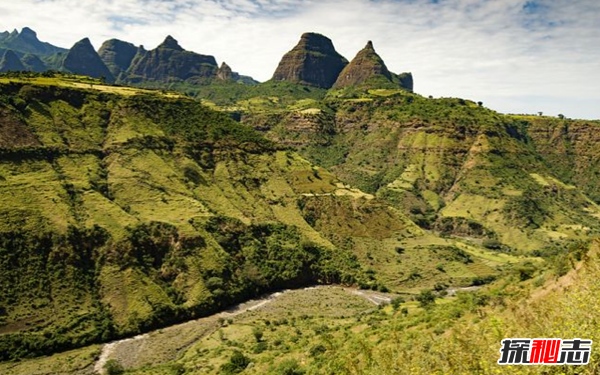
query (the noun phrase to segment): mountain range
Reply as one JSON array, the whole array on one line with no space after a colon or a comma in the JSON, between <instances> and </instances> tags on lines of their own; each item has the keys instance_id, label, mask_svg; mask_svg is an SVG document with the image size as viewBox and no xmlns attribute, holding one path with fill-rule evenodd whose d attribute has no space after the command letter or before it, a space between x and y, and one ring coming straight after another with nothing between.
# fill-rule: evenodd
<instances>
[{"instance_id":1,"label":"mountain range","mask_svg":"<svg viewBox=\"0 0 600 375\"><path fill-rule=\"evenodd\" d=\"M26 27L20 32L0 32L0 72L17 71L43 72L50 69L98 78L103 78L106 82L151 87L169 87L174 83L192 85L206 85L213 83L234 82L249 85L258 84L253 78L235 73L224 61L219 68L215 57L184 50L173 37L167 36L161 44L152 50L116 39L106 40L97 52L88 38L80 40L67 50L40 41L34 31ZM375 51L370 41L350 63L336 51L331 40L323 35L305 32L296 46L283 57L272 77L272 81L287 81L327 89L333 87L340 88L352 85L367 84L379 81L393 87L400 87L413 90L412 74L408 73L397 75L389 71L381 58Z\"/></svg>"}]
</instances>

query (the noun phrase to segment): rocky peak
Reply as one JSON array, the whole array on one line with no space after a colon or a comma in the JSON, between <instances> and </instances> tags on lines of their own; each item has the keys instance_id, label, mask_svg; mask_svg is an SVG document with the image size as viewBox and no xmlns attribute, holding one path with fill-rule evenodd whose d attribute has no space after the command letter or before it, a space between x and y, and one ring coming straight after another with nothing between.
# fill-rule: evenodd
<instances>
[{"instance_id":1,"label":"rocky peak","mask_svg":"<svg viewBox=\"0 0 600 375\"><path fill-rule=\"evenodd\" d=\"M108 82L113 82L114 78L112 74L93 47L89 38L85 38L74 44L65 57L62 68L75 74L85 75L97 78L104 77Z\"/></svg>"},{"instance_id":2,"label":"rocky peak","mask_svg":"<svg viewBox=\"0 0 600 375\"><path fill-rule=\"evenodd\" d=\"M115 39L111 39L104 42L98 52L98 54L102 60L116 78L123 72L127 70L138 52L138 47L130 43Z\"/></svg>"},{"instance_id":3,"label":"rocky peak","mask_svg":"<svg viewBox=\"0 0 600 375\"><path fill-rule=\"evenodd\" d=\"M168 35L163 42L156 48L163 49L171 49L173 50L184 51L184 50L179 44L177 40L172 37L172 36Z\"/></svg>"},{"instance_id":4,"label":"rocky peak","mask_svg":"<svg viewBox=\"0 0 600 375\"><path fill-rule=\"evenodd\" d=\"M0 47L22 53L33 53L39 55L50 55L66 51L65 49L60 48L39 40L35 31L25 26L20 33L16 30L9 33L8 32L0 33Z\"/></svg>"},{"instance_id":5,"label":"rocky peak","mask_svg":"<svg viewBox=\"0 0 600 375\"><path fill-rule=\"evenodd\" d=\"M301 37L297 45L290 51L284 55L277 68L273 76L273 80L278 81L288 81L306 84L324 88L328 88L332 86L341 71L347 64L347 60L336 51L331 40L323 35L315 33L305 33Z\"/></svg>"},{"instance_id":6,"label":"rocky peak","mask_svg":"<svg viewBox=\"0 0 600 375\"><path fill-rule=\"evenodd\" d=\"M26 70L24 66L17 55L11 50L7 50L0 61L0 72L17 71L22 71Z\"/></svg>"},{"instance_id":7,"label":"rocky peak","mask_svg":"<svg viewBox=\"0 0 600 375\"><path fill-rule=\"evenodd\" d=\"M217 76L216 77L221 80L229 80L233 78L233 74L234 74L230 66L223 62L219 68L217 72Z\"/></svg>"},{"instance_id":8,"label":"rocky peak","mask_svg":"<svg viewBox=\"0 0 600 375\"><path fill-rule=\"evenodd\" d=\"M376 52L371 41L370 40L367 44L344 69L340 74L334 85L335 88L339 88L358 85L365 82L370 79L375 78L384 78L390 82L393 82L392 74L387 68L383 60Z\"/></svg>"},{"instance_id":9,"label":"rocky peak","mask_svg":"<svg viewBox=\"0 0 600 375\"><path fill-rule=\"evenodd\" d=\"M38 40L37 35L37 34L35 31L28 27L23 27L23 28L20 34L21 37L33 39Z\"/></svg>"}]
</instances>

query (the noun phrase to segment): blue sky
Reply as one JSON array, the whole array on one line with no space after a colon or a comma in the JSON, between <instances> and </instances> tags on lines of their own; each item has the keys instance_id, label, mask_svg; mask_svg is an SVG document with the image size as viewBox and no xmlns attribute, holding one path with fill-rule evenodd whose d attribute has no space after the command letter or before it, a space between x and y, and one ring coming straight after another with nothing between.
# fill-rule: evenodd
<instances>
[{"instance_id":1,"label":"blue sky","mask_svg":"<svg viewBox=\"0 0 600 375\"><path fill-rule=\"evenodd\" d=\"M596 0L232 0L28 0L12 1L2 0L0 4L0 25L7 29L29 26L36 30L41 39L65 47L88 35L97 48L107 38L120 38L153 49L168 33L174 36L184 48L215 56L218 61L226 61L233 69L261 80L269 79L281 56L296 43L301 33L308 31L320 32L331 38L339 52L350 60L370 39L392 72L412 71L416 81L415 91L424 95L461 97L483 101L486 106L503 112L530 113L541 111L550 115L564 114L569 117L600 119L600 3Z\"/></svg>"}]
</instances>

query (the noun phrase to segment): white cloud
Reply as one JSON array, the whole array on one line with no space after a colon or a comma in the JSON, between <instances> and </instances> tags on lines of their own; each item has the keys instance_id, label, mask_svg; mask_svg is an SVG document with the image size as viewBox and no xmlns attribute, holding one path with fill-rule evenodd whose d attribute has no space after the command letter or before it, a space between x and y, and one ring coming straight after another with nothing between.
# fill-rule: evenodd
<instances>
[{"instance_id":1,"label":"white cloud","mask_svg":"<svg viewBox=\"0 0 600 375\"><path fill-rule=\"evenodd\" d=\"M425 95L466 97L484 101L487 106L506 112L545 112L549 114L563 113L572 117L600 118L600 27L597 22L600 11L600 2L593 0L289 0L35 0L6 1L0 2L0 23L8 28L33 27L42 39L66 47L88 35L97 48L106 39L115 37L153 48L169 33L178 39L184 48L216 56L219 61L226 61L236 70L262 80L269 79L281 56L294 46L302 32L315 31L330 36L340 53L350 59L370 39L393 72L413 71L416 82L416 91Z\"/></svg>"}]
</instances>

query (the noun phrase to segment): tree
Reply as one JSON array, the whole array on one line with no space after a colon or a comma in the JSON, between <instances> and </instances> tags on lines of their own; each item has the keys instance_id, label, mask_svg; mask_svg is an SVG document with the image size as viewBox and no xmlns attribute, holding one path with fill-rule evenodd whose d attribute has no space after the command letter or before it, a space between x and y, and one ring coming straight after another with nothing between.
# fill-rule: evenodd
<instances>
[{"instance_id":1,"label":"tree","mask_svg":"<svg viewBox=\"0 0 600 375\"><path fill-rule=\"evenodd\" d=\"M562 114L559 114L558 117L559 119L564 120L565 118L566 117Z\"/></svg>"},{"instance_id":2,"label":"tree","mask_svg":"<svg viewBox=\"0 0 600 375\"><path fill-rule=\"evenodd\" d=\"M261 342L261 341L263 337L263 332L260 328L254 327L252 331L253 334L257 342Z\"/></svg>"},{"instance_id":3,"label":"tree","mask_svg":"<svg viewBox=\"0 0 600 375\"><path fill-rule=\"evenodd\" d=\"M483 106L483 102L482 101L478 101L477 103L479 107L482 107Z\"/></svg>"}]
</instances>

